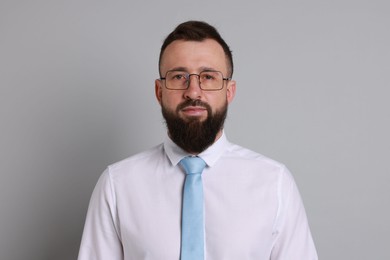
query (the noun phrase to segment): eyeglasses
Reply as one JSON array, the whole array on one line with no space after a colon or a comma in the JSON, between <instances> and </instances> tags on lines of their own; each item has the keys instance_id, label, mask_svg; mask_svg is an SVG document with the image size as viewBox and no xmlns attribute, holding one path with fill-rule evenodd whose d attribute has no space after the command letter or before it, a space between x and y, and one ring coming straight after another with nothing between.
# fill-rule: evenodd
<instances>
[{"instance_id":1,"label":"eyeglasses","mask_svg":"<svg viewBox=\"0 0 390 260\"><path fill-rule=\"evenodd\" d=\"M165 80L165 88L172 90L184 90L188 88L190 83L190 77L195 75L198 79L198 82L201 89L207 91L214 91L221 90L224 85L224 81L232 80L229 78L224 78L222 72L218 71L209 70L200 72L199 74L191 74L184 71L175 70L171 70L166 73L165 77L161 77L160 80Z\"/></svg>"}]
</instances>

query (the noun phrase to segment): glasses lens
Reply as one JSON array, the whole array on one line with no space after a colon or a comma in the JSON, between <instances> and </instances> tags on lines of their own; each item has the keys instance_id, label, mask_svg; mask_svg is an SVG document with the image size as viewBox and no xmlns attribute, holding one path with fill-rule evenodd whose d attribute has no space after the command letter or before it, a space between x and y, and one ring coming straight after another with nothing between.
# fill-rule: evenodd
<instances>
[{"instance_id":1,"label":"glasses lens","mask_svg":"<svg viewBox=\"0 0 390 260\"><path fill-rule=\"evenodd\" d=\"M221 72L215 71L204 71L199 74L199 77L201 88L205 90L217 90L222 89L223 85L223 76Z\"/></svg>"},{"instance_id":2,"label":"glasses lens","mask_svg":"<svg viewBox=\"0 0 390 260\"><path fill-rule=\"evenodd\" d=\"M166 75L166 87L169 89L185 89L187 88L188 74L188 73L181 71L168 71Z\"/></svg>"}]
</instances>

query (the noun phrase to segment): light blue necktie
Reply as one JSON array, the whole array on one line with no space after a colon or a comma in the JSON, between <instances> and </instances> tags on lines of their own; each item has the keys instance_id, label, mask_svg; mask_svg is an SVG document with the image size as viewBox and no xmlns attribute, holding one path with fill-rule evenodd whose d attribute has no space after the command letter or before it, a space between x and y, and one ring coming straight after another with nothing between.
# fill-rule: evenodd
<instances>
[{"instance_id":1,"label":"light blue necktie","mask_svg":"<svg viewBox=\"0 0 390 260\"><path fill-rule=\"evenodd\" d=\"M181 250L181 260L204 260L204 230L203 207L203 190L201 174L206 164L200 157L185 157L180 162L186 173L183 195L182 218Z\"/></svg>"}]
</instances>

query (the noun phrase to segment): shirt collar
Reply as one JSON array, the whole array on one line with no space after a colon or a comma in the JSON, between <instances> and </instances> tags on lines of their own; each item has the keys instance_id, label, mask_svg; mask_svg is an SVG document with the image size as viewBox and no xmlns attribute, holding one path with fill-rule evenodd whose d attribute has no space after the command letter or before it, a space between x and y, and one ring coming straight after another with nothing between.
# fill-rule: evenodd
<instances>
[{"instance_id":1,"label":"shirt collar","mask_svg":"<svg viewBox=\"0 0 390 260\"><path fill-rule=\"evenodd\" d=\"M201 158L206 162L207 166L212 167L222 155L227 148L229 143L223 130L222 134L219 139L215 141L212 145L198 155ZM175 166L179 163L181 159L188 156L192 156L191 154L185 151L178 146L170 139L168 135L167 135L164 141L164 149L171 163Z\"/></svg>"}]
</instances>

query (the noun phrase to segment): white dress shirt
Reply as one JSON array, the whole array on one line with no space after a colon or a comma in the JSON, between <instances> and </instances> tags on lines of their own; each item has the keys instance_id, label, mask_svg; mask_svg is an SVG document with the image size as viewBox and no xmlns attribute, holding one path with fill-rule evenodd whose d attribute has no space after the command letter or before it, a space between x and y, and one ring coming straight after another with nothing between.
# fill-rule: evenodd
<instances>
[{"instance_id":1,"label":"white dress shirt","mask_svg":"<svg viewBox=\"0 0 390 260\"><path fill-rule=\"evenodd\" d=\"M205 260L314 260L318 259L308 224L305 211L297 188L291 175L285 166L259 154L228 142L224 133L213 145L199 155L207 164L202 175L204 191L205 223ZM184 157L189 155L167 137L164 143L150 150L135 155L108 167L100 178L91 197L78 259L86 260L180 260L181 211L182 195L185 173L178 163Z\"/></svg>"}]
</instances>

